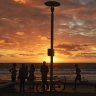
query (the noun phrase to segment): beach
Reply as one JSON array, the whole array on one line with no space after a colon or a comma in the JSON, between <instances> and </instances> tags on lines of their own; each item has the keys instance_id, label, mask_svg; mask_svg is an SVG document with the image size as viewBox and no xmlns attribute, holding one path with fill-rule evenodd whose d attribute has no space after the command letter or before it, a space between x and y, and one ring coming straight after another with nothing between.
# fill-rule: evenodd
<instances>
[{"instance_id":1,"label":"beach","mask_svg":"<svg viewBox=\"0 0 96 96\"><path fill-rule=\"evenodd\" d=\"M96 74L95 67L96 69L95 65L96 66L95 64L88 64L90 65L86 64L79 64L80 67L82 72L81 71L82 81L89 81L86 83L87 82L83 83L77 84L77 88L78 89L74 90L74 85L75 75L76 77L75 71L74 64L70 64L68 66L67 64L60 66L60 65L58 66L54 66L54 77L57 76L63 83L64 79L65 76L66 80L66 87L64 91L60 92L53 92L51 95L49 89L48 91L47 89L47 92L44 93L40 92L38 93L35 89L34 91L29 89L27 84L25 88L25 93L19 93L19 84L18 79L15 86L15 91L7 92L9 94L4 93L7 91L3 92L0 92L3 95L0 95L1 96L22 96L20 95L25 96L49 96L53 95L51 96L74 96L72 95L77 96L95 96L96 94L95 81L96 83ZM7 65L6 63L3 67L3 64L1 68L0 66L1 70L0 68L0 86L2 82L9 82L7 83L11 82L11 75L9 71L10 68L12 64ZM35 81L36 82L40 81L41 79L40 68L39 70L40 66L41 65L37 66L36 65L35 76L36 76ZM17 70L18 71L18 69L20 65L18 63ZM51 74L48 74L48 82L50 77L49 75ZM18 76L18 72L17 72L17 76Z\"/></svg>"},{"instance_id":2,"label":"beach","mask_svg":"<svg viewBox=\"0 0 96 96\"><path fill-rule=\"evenodd\" d=\"M96 0L0 0L0 96L96 96Z\"/></svg>"},{"instance_id":3,"label":"beach","mask_svg":"<svg viewBox=\"0 0 96 96\"><path fill-rule=\"evenodd\" d=\"M66 80L69 82L74 81L76 76L75 71L74 64L75 64L77 63L69 63L65 64L67 63L63 63L55 64L54 62L54 68L53 72L54 76L58 76L58 77L62 78L66 77ZM90 82L96 82L96 64L94 63L78 63L76 64L80 64L79 65L81 69L81 76L82 80L88 80ZM9 64L0 64L0 80L11 80L11 73L9 71L10 67L11 69L12 63L7 63ZM36 65L35 66L35 78L36 80L40 80L41 78L40 70L40 66L42 63L35 64L36 63L29 63L29 64L25 63L26 64L30 67L30 64L32 64ZM20 65L20 63L17 63L17 75L18 77L18 72ZM50 71L48 74L48 77L50 77ZM48 66L50 65L49 63Z\"/></svg>"}]
</instances>

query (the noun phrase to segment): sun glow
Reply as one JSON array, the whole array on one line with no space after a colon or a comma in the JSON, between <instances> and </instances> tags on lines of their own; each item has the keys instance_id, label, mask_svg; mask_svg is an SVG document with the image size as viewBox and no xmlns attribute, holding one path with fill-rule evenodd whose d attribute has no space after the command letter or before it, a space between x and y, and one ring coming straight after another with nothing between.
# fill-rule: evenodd
<instances>
[{"instance_id":1,"label":"sun glow","mask_svg":"<svg viewBox=\"0 0 96 96\"><path fill-rule=\"evenodd\" d=\"M60 62L60 59L56 57L53 57L53 62L56 63ZM49 63L50 63L50 57L48 57L44 60Z\"/></svg>"}]
</instances>

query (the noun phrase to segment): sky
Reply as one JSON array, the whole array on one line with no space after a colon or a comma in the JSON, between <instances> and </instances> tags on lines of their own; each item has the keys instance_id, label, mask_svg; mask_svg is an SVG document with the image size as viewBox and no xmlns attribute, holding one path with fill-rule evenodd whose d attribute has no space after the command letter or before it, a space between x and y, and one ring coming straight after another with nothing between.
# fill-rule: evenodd
<instances>
[{"instance_id":1,"label":"sky","mask_svg":"<svg viewBox=\"0 0 96 96\"><path fill-rule=\"evenodd\" d=\"M44 5L44 1L45 2L49 0L0 0L0 62L44 62L42 61L50 62L50 58L51 57L47 56L47 51L50 47L50 8ZM55 51L54 62L96 62L96 0L56 0L54 1L59 1L62 5L56 8L54 13L55 17L54 26L54 49Z\"/></svg>"}]
</instances>

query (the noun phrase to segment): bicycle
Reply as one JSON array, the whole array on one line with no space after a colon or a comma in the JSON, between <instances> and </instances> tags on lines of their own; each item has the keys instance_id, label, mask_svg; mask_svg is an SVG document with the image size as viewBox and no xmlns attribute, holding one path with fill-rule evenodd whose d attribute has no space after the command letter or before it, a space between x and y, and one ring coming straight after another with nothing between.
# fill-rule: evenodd
<instances>
[{"instance_id":1,"label":"bicycle","mask_svg":"<svg viewBox=\"0 0 96 96\"><path fill-rule=\"evenodd\" d=\"M56 76L54 76L53 81L53 85L52 83L53 89L53 91L57 92L61 92L65 90L66 77L65 76L62 80L60 77ZM44 86L44 83L43 85L41 81L36 84L36 88L37 92L45 92L50 90L50 81L48 81Z\"/></svg>"}]
</instances>

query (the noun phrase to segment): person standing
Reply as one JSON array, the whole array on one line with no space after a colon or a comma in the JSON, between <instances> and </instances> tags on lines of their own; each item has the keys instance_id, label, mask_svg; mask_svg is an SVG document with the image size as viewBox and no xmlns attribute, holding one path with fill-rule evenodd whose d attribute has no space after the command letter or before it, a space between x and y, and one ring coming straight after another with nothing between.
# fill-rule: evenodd
<instances>
[{"instance_id":1,"label":"person standing","mask_svg":"<svg viewBox=\"0 0 96 96\"><path fill-rule=\"evenodd\" d=\"M76 87L77 81L81 82L81 70L78 65L79 64L75 64L76 73L75 84L74 89L76 89Z\"/></svg>"},{"instance_id":2,"label":"person standing","mask_svg":"<svg viewBox=\"0 0 96 96\"><path fill-rule=\"evenodd\" d=\"M45 61L43 61L43 65L41 65L40 69L42 81L43 91L45 90L45 86L47 86L48 89L48 86L47 77L49 70L48 66L47 66Z\"/></svg>"},{"instance_id":3,"label":"person standing","mask_svg":"<svg viewBox=\"0 0 96 96\"><path fill-rule=\"evenodd\" d=\"M30 66L29 72L29 76L28 79L29 83L29 87L30 89L34 89L34 85L35 75L34 77L35 68L33 64Z\"/></svg>"},{"instance_id":4,"label":"person standing","mask_svg":"<svg viewBox=\"0 0 96 96\"><path fill-rule=\"evenodd\" d=\"M16 71L17 73L16 67L16 63L13 63L12 67L9 71L11 72L11 80L12 82L16 82Z\"/></svg>"},{"instance_id":5,"label":"person standing","mask_svg":"<svg viewBox=\"0 0 96 96\"><path fill-rule=\"evenodd\" d=\"M23 91L24 93L25 89L25 85L26 73L26 68L24 64L23 63L19 69L19 74L18 79L20 80L19 91L22 92Z\"/></svg>"},{"instance_id":6,"label":"person standing","mask_svg":"<svg viewBox=\"0 0 96 96\"><path fill-rule=\"evenodd\" d=\"M28 65L25 65L26 75L26 80L28 80Z\"/></svg>"}]
</instances>

